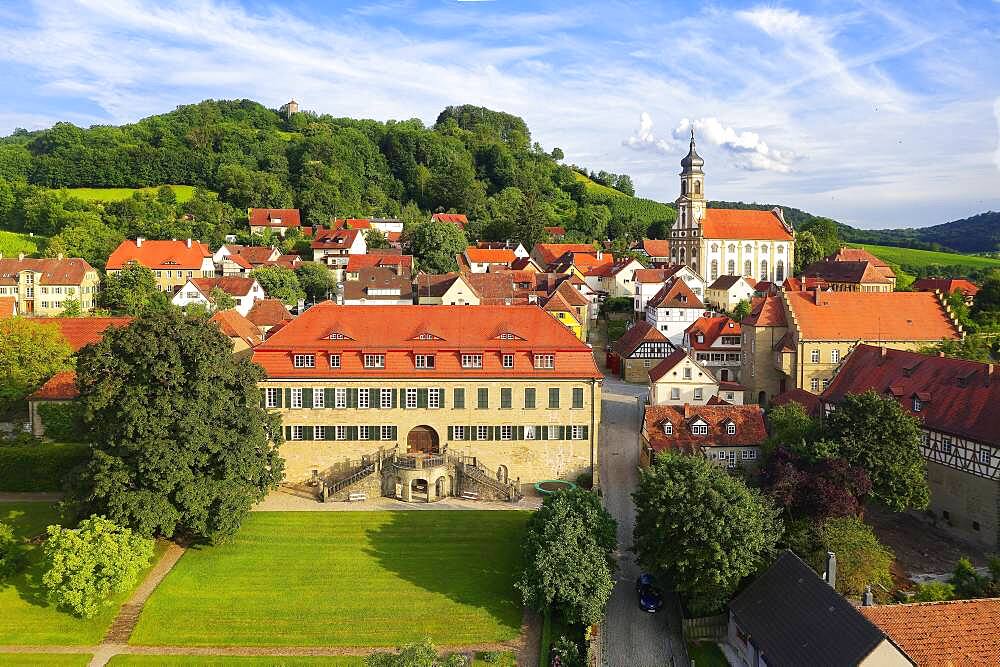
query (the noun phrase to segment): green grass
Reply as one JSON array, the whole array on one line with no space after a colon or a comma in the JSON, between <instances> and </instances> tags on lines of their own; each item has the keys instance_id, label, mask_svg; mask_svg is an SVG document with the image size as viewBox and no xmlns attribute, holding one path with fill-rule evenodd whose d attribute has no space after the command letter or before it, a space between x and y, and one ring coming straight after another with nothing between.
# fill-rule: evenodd
<instances>
[{"instance_id":1,"label":"green grass","mask_svg":"<svg viewBox=\"0 0 1000 667\"><path fill-rule=\"evenodd\" d=\"M379 512L253 512L233 539L217 546L189 550L152 595L130 640L135 644L205 645L394 646L427 638L440 646L510 640L519 634L523 609L512 585L520 566L521 542L529 513L513 511L387 511Z\"/></svg>"},{"instance_id":2,"label":"green grass","mask_svg":"<svg viewBox=\"0 0 1000 667\"><path fill-rule=\"evenodd\" d=\"M688 643L688 655L695 667L728 667L729 664L718 645L714 643Z\"/></svg>"},{"instance_id":3,"label":"green grass","mask_svg":"<svg viewBox=\"0 0 1000 667\"><path fill-rule=\"evenodd\" d=\"M971 269L1000 268L1000 259L971 255L886 246L863 244L850 244L854 247L861 247L867 250L884 261L906 267L918 268L934 265L958 265L967 267Z\"/></svg>"},{"instance_id":4,"label":"green grass","mask_svg":"<svg viewBox=\"0 0 1000 667\"><path fill-rule=\"evenodd\" d=\"M29 256L33 256L43 252L48 237L37 236L32 237L25 233L0 230L0 253L6 258L15 257L22 252Z\"/></svg>"},{"instance_id":5,"label":"green grass","mask_svg":"<svg viewBox=\"0 0 1000 667\"><path fill-rule=\"evenodd\" d=\"M75 197L89 201L113 202L128 199L137 191L147 192L155 196L158 186L143 188L65 188L64 191ZM178 202L182 203L188 201L194 196L195 186L187 185L174 185L169 186L174 190Z\"/></svg>"},{"instance_id":6,"label":"green grass","mask_svg":"<svg viewBox=\"0 0 1000 667\"><path fill-rule=\"evenodd\" d=\"M492 661L487 660L487 653L477 653L472 663L472 667L489 667L493 666L500 667L515 667L516 661L513 652L504 652L498 652L491 654L494 656Z\"/></svg>"},{"instance_id":7,"label":"green grass","mask_svg":"<svg viewBox=\"0 0 1000 667\"><path fill-rule=\"evenodd\" d=\"M36 666L81 667L87 666L92 658L92 654L60 654L26 653L14 654L0 653L0 663L6 667L32 667Z\"/></svg>"},{"instance_id":8,"label":"green grass","mask_svg":"<svg viewBox=\"0 0 1000 667\"><path fill-rule=\"evenodd\" d=\"M51 645L79 645L96 644L101 640L129 593L120 594L93 619L81 619L56 609L47 603L40 582L42 575L42 550L37 544L28 547L28 565L24 571L5 582L0 591L0 644ZM47 526L62 521L57 505L43 502L0 502L0 520L11 525L18 537L31 538L43 534ZM156 559L162 554L162 548L158 548Z\"/></svg>"},{"instance_id":9,"label":"green grass","mask_svg":"<svg viewBox=\"0 0 1000 667\"><path fill-rule=\"evenodd\" d=\"M574 171L574 175L577 181L584 183L586 190L589 194L598 194L608 196L627 197L628 195L612 188L605 186L594 181L585 175Z\"/></svg>"},{"instance_id":10,"label":"green grass","mask_svg":"<svg viewBox=\"0 0 1000 667\"><path fill-rule=\"evenodd\" d=\"M113 667L128 667L135 666L150 667L154 666L173 667L308 667L326 665L332 667L363 667L365 658L353 656L307 656L297 657L261 656L246 657L238 656L198 656L176 655L139 655L121 654L112 657L107 664Z\"/></svg>"}]
</instances>

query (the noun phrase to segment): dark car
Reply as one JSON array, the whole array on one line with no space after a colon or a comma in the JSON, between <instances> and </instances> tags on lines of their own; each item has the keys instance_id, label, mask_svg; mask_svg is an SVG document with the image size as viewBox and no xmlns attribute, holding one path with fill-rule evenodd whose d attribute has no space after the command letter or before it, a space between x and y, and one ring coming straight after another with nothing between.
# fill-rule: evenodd
<instances>
[{"instance_id":1,"label":"dark car","mask_svg":"<svg viewBox=\"0 0 1000 667\"><path fill-rule=\"evenodd\" d=\"M636 587L638 598L640 608L649 613L656 613L663 605L663 596L655 584L655 580L651 574L641 574L636 581Z\"/></svg>"}]
</instances>

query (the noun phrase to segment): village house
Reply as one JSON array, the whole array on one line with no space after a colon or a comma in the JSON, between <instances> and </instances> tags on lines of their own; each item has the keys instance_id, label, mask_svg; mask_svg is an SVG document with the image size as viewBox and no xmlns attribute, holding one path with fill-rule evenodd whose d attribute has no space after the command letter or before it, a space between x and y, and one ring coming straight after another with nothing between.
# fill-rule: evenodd
<instances>
[{"instance_id":1,"label":"village house","mask_svg":"<svg viewBox=\"0 0 1000 667\"><path fill-rule=\"evenodd\" d=\"M584 327L585 317L582 321L581 319L578 307L572 306L563 295L557 290L542 303L542 309L568 329L581 341L585 341Z\"/></svg>"},{"instance_id":2,"label":"village house","mask_svg":"<svg viewBox=\"0 0 1000 667\"><path fill-rule=\"evenodd\" d=\"M106 264L106 270L109 275L117 275L127 264L134 263L144 266L152 271L155 277L157 288L172 295L186 284L188 279L214 277L216 271L212 253L207 245L199 241L188 240L147 240L139 236L136 240L125 239L111 254Z\"/></svg>"},{"instance_id":3,"label":"village house","mask_svg":"<svg viewBox=\"0 0 1000 667\"><path fill-rule=\"evenodd\" d=\"M647 303L645 320L665 334L676 347L682 344L685 330L696 320L705 314L705 306L681 278L675 276L660 289Z\"/></svg>"},{"instance_id":4,"label":"village house","mask_svg":"<svg viewBox=\"0 0 1000 667\"><path fill-rule=\"evenodd\" d=\"M635 259L625 258L614 262L601 264L593 267L585 273L585 282L596 292L601 293L608 298L633 298L636 292L634 276L637 270L643 270L645 267Z\"/></svg>"},{"instance_id":5,"label":"village house","mask_svg":"<svg viewBox=\"0 0 1000 667\"><path fill-rule=\"evenodd\" d=\"M794 388L804 389L817 394L828 386L841 362L858 343L870 343L900 349L916 349L943 340L962 339L962 330L947 306L935 294L914 292L825 292L816 291L784 292L755 302L750 315L741 323L743 334L741 383L747 387L746 401L764 404L777 395Z\"/></svg>"},{"instance_id":6,"label":"village house","mask_svg":"<svg viewBox=\"0 0 1000 667\"><path fill-rule=\"evenodd\" d=\"M741 301L750 301L754 295L755 289L755 283L751 278L733 275L722 275L705 289L705 301L710 305L721 310L732 312Z\"/></svg>"},{"instance_id":7,"label":"village house","mask_svg":"<svg viewBox=\"0 0 1000 667\"><path fill-rule=\"evenodd\" d=\"M248 215L249 227L252 234L262 234L267 230L274 234L284 237L289 229L298 229L302 228L299 209L248 208Z\"/></svg>"},{"instance_id":8,"label":"village house","mask_svg":"<svg viewBox=\"0 0 1000 667\"><path fill-rule=\"evenodd\" d=\"M182 308L194 304L199 304L210 310L214 310L216 305L211 293L217 289L232 297L236 303L234 308L241 316L246 316L256 301L266 298L264 290L254 278L248 277L228 276L230 277L196 278L188 279L184 286L173 295L172 304Z\"/></svg>"},{"instance_id":9,"label":"village house","mask_svg":"<svg viewBox=\"0 0 1000 667\"><path fill-rule=\"evenodd\" d=\"M926 462L931 501L930 510L938 524L966 539L987 545L991 550L1000 547L1000 395L1000 369L997 365L936 356L872 345L859 345L851 352L828 388L820 396L824 414L834 410L845 396L870 390L898 401L903 409L921 422L922 436L921 450Z\"/></svg>"},{"instance_id":10,"label":"village house","mask_svg":"<svg viewBox=\"0 0 1000 667\"><path fill-rule=\"evenodd\" d=\"M260 330L261 334L267 336L270 332L283 326L294 318L287 308L280 300L272 298L265 298L254 303L246 317L252 323Z\"/></svg>"},{"instance_id":11,"label":"village house","mask_svg":"<svg viewBox=\"0 0 1000 667\"><path fill-rule=\"evenodd\" d=\"M316 233L310 246L313 252L313 261L324 264L333 269L343 269L347 265L350 255L360 255L367 254L367 246L364 233L356 229L335 229L331 230L321 230Z\"/></svg>"},{"instance_id":12,"label":"village house","mask_svg":"<svg viewBox=\"0 0 1000 667\"><path fill-rule=\"evenodd\" d=\"M980 288L967 279L957 278L922 278L915 281L911 286L912 291L929 292L939 291L944 294L948 295L956 293L961 293L967 306L973 305L974 299Z\"/></svg>"},{"instance_id":13,"label":"village house","mask_svg":"<svg viewBox=\"0 0 1000 667\"><path fill-rule=\"evenodd\" d=\"M404 272L399 263L390 266L380 265L357 268L350 277L338 286L337 302L346 305L407 305L413 303L413 284L408 272Z\"/></svg>"},{"instance_id":14,"label":"village house","mask_svg":"<svg viewBox=\"0 0 1000 667\"><path fill-rule=\"evenodd\" d=\"M642 251L648 258L651 265L655 268L666 267L671 264L670 257L670 242L667 240L643 239L641 245Z\"/></svg>"},{"instance_id":15,"label":"village house","mask_svg":"<svg viewBox=\"0 0 1000 667\"><path fill-rule=\"evenodd\" d=\"M464 252L456 257L460 270L476 273L485 273L495 266L510 268L516 257L514 250L509 248L482 248L475 246L469 246Z\"/></svg>"},{"instance_id":16,"label":"village house","mask_svg":"<svg viewBox=\"0 0 1000 667\"><path fill-rule=\"evenodd\" d=\"M559 226L547 226L543 228L553 242L561 242L566 235L566 231L565 227Z\"/></svg>"},{"instance_id":17,"label":"village house","mask_svg":"<svg viewBox=\"0 0 1000 667\"><path fill-rule=\"evenodd\" d=\"M433 213L430 219L434 222L453 224L464 230L468 223L468 219L465 214L449 213Z\"/></svg>"},{"instance_id":18,"label":"village house","mask_svg":"<svg viewBox=\"0 0 1000 667\"><path fill-rule=\"evenodd\" d=\"M877 269L884 277L890 281L891 287L890 291L894 290L896 285L896 276L891 266L883 260L877 257L868 251L861 248L850 248L842 246L838 251L828 256L826 260L838 262L867 262Z\"/></svg>"},{"instance_id":19,"label":"village house","mask_svg":"<svg viewBox=\"0 0 1000 667\"><path fill-rule=\"evenodd\" d=\"M636 270L633 277L635 289L634 308L637 320L645 317L645 313L649 300L659 292L672 278L677 277L683 280L694 294L701 299L705 293L705 285L704 280L689 268L683 265L670 265L651 269L645 268Z\"/></svg>"},{"instance_id":20,"label":"village house","mask_svg":"<svg viewBox=\"0 0 1000 667\"><path fill-rule=\"evenodd\" d=\"M336 479L356 469L351 463L382 449L430 455L444 453L474 457L484 469L497 472L495 479L519 479L523 485L546 479L574 479L584 471L596 475L602 379L590 349L536 306L388 306L381 308L341 306L328 302L313 306L254 349L253 360L264 368L268 378L261 383L263 405L280 413L286 438L281 450L289 480ZM404 497L449 485L448 479L436 477L407 484Z\"/></svg>"},{"instance_id":21,"label":"village house","mask_svg":"<svg viewBox=\"0 0 1000 667\"><path fill-rule=\"evenodd\" d=\"M482 249L505 249L512 250L515 256L516 260L522 260L530 258L530 255L521 243L514 241L479 241L473 246Z\"/></svg>"},{"instance_id":22,"label":"village house","mask_svg":"<svg viewBox=\"0 0 1000 667\"><path fill-rule=\"evenodd\" d=\"M407 279L412 277L413 257L386 249L376 249L369 254L359 255L349 255L347 263L344 269L344 280L359 280L361 269L370 268L386 268Z\"/></svg>"},{"instance_id":23,"label":"village house","mask_svg":"<svg viewBox=\"0 0 1000 667\"><path fill-rule=\"evenodd\" d=\"M421 305L480 305L480 298L477 292L470 285L468 279L471 274L465 274L457 272L452 272L444 274L434 274L418 273L415 282L415 287L417 298L417 303Z\"/></svg>"},{"instance_id":24,"label":"village house","mask_svg":"<svg viewBox=\"0 0 1000 667\"><path fill-rule=\"evenodd\" d=\"M646 321L640 320L615 342L608 354L607 365L611 371L627 382L646 383L649 378L649 370L676 350L675 346L669 342L666 336Z\"/></svg>"},{"instance_id":25,"label":"village house","mask_svg":"<svg viewBox=\"0 0 1000 667\"><path fill-rule=\"evenodd\" d=\"M705 367L710 369L715 377L722 382L738 382L742 365L742 326L726 316L715 316L698 318L685 331L682 346L694 353L694 358Z\"/></svg>"},{"instance_id":26,"label":"village house","mask_svg":"<svg viewBox=\"0 0 1000 667\"><path fill-rule=\"evenodd\" d=\"M218 325L222 333L229 338L233 345L234 356L241 358L249 355L252 348L263 341L263 335L258 328L244 316L235 310L216 311L209 320Z\"/></svg>"},{"instance_id":27,"label":"village house","mask_svg":"<svg viewBox=\"0 0 1000 667\"><path fill-rule=\"evenodd\" d=\"M596 255L596 250L594 244L582 243L538 243L531 250L530 255L540 266L546 267L563 257L568 253L578 253L583 254ZM608 263L613 262L613 257L608 256Z\"/></svg>"},{"instance_id":28,"label":"village house","mask_svg":"<svg viewBox=\"0 0 1000 667\"><path fill-rule=\"evenodd\" d=\"M763 410L757 405L727 405L719 404L699 405L684 404L680 405L644 405L641 441L640 463L644 466L655 464L657 453L665 451L705 457L717 465L729 468L755 468L760 458L761 447L767 438Z\"/></svg>"},{"instance_id":29,"label":"village house","mask_svg":"<svg viewBox=\"0 0 1000 667\"><path fill-rule=\"evenodd\" d=\"M801 278L821 281L825 288L834 291L890 292L895 288L895 276L888 277L882 269L869 261L853 261L825 259L811 264L804 268L801 273Z\"/></svg>"},{"instance_id":30,"label":"village house","mask_svg":"<svg viewBox=\"0 0 1000 667\"><path fill-rule=\"evenodd\" d=\"M653 405L703 405L712 403L743 404L743 387L736 382L718 380L710 369L697 361L685 349L677 349L647 371L649 385L648 402Z\"/></svg>"},{"instance_id":31,"label":"village house","mask_svg":"<svg viewBox=\"0 0 1000 667\"><path fill-rule=\"evenodd\" d=\"M100 281L97 271L82 258L65 258L60 254L54 258L35 259L25 257L22 252L17 258L4 258L0 254L0 299L9 298L14 302L13 309L17 315L46 317L61 315L69 300L77 300L82 311L88 312L94 308Z\"/></svg>"},{"instance_id":32,"label":"village house","mask_svg":"<svg viewBox=\"0 0 1000 667\"><path fill-rule=\"evenodd\" d=\"M246 246L234 244L225 244L213 253L212 260L215 267L215 277L247 276L254 270L263 266L278 266L294 270L303 264L300 256L293 254L283 254L275 248L266 246Z\"/></svg>"}]
</instances>

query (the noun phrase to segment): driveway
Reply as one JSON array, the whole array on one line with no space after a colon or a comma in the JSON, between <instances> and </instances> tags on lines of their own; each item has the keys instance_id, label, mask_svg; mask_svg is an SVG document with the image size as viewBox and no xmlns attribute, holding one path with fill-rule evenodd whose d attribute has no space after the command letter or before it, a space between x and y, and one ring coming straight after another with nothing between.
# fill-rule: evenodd
<instances>
[{"instance_id":1,"label":"driveway","mask_svg":"<svg viewBox=\"0 0 1000 667\"><path fill-rule=\"evenodd\" d=\"M631 494L638 482L638 422L641 415L636 398L645 395L647 387L627 384L609 376L604 382L601 441L601 480L606 508L618 522L619 568L616 585L608 605L602 640L603 664L609 667L681 667L689 664L685 647L680 634L680 621L675 612L674 601L668 598L663 609L656 614L648 614L638 607L634 585L640 569L628 547L632 545L632 533L635 517Z\"/></svg>"}]
</instances>

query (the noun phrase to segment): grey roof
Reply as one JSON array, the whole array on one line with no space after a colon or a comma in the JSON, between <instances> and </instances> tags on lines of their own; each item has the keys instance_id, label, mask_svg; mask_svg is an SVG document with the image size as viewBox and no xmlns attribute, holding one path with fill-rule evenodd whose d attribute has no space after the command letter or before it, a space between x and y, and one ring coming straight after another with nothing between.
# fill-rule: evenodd
<instances>
[{"instance_id":1,"label":"grey roof","mask_svg":"<svg viewBox=\"0 0 1000 667\"><path fill-rule=\"evenodd\" d=\"M776 561L730 603L729 607L738 625L762 651L769 665L856 666L886 638L885 634L869 621L792 552L787 550L780 554Z\"/></svg>"},{"instance_id":2,"label":"grey roof","mask_svg":"<svg viewBox=\"0 0 1000 667\"><path fill-rule=\"evenodd\" d=\"M704 159L696 152L694 134L693 128L691 131L691 138L689 148L689 152L681 161L681 165L684 173L701 173L704 163Z\"/></svg>"},{"instance_id":3,"label":"grey roof","mask_svg":"<svg viewBox=\"0 0 1000 667\"><path fill-rule=\"evenodd\" d=\"M743 276L735 275L722 275L713 282L707 289L720 290L728 290L743 279Z\"/></svg>"}]
</instances>

